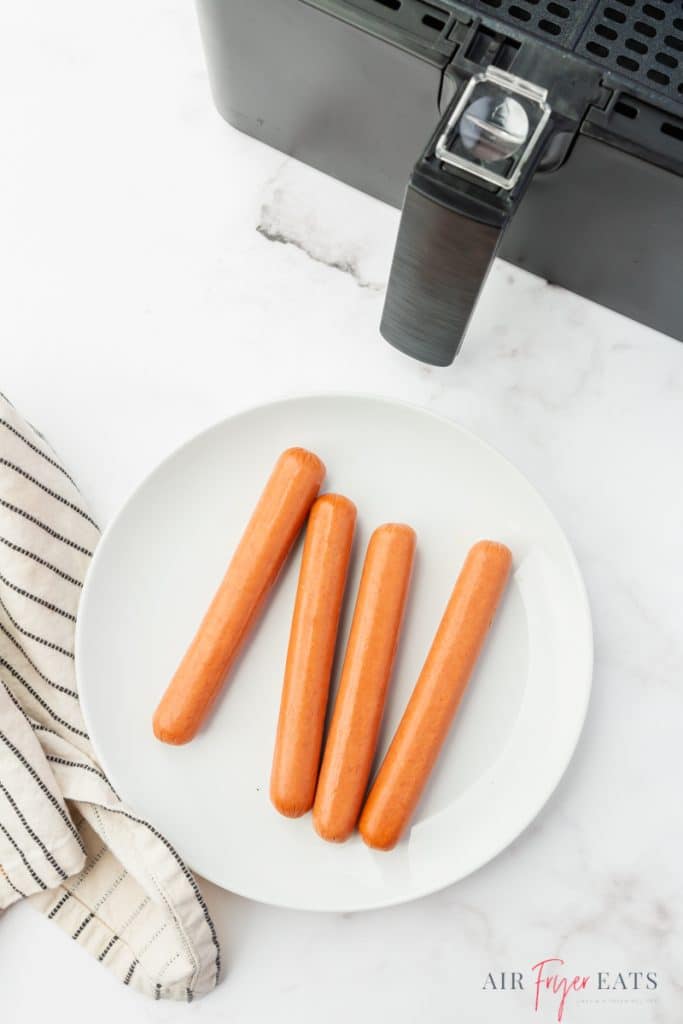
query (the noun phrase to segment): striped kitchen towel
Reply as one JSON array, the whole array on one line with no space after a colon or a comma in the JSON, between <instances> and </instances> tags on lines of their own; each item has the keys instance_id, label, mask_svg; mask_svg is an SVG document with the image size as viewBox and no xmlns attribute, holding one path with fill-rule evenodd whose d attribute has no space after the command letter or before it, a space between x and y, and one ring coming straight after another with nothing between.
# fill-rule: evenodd
<instances>
[{"instance_id":1,"label":"striped kitchen towel","mask_svg":"<svg viewBox=\"0 0 683 1024\"><path fill-rule=\"evenodd\" d=\"M129 985L154 998L191 999L213 989L220 976L220 949L214 926L195 879L168 841L119 799L99 766L82 718L74 672L74 631L81 586L100 533L74 483L44 439L0 395L0 911L24 896Z\"/></svg>"}]
</instances>

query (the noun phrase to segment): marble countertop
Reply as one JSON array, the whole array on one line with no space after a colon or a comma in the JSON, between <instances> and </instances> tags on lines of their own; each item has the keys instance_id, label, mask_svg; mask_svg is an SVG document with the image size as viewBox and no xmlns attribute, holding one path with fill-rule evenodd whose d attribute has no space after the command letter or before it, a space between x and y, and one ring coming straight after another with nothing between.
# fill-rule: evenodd
<instances>
[{"instance_id":1,"label":"marble countertop","mask_svg":"<svg viewBox=\"0 0 683 1024\"><path fill-rule=\"evenodd\" d=\"M0 388L51 441L83 488L100 522L106 523L135 484L181 440L239 408L287 393L335 389L374 392L409 400L453 417L502 450L540 489L571 538L586 580L594 617L596 661L592 700L579 748L559 789L531 827L489 866L443 892L402 907L355 915L320 915L271 909L204 886L226 951L227 975L217 992L192 1007L149 1003L124 989L59 931L23 905L0 919L0 968L3 1020L166 1022L348 1021L517 1022L557 1020L557 997L545 993L535 1014L531 967L544 958L561 957L566 975L585 974L596 980L590 993L570 994L563 1019L570 1024L674 1024L683 1014L682 822L680 808L683 633L681 440L683 436L683 346L499 261L455 365L445 370L419 365L388 347L377 328L399 214L226 127L212 107L194 13L182 0L123 1L109 10L85 0L34 3L5 5L0 16L0 75L3 112L0 135ZM522 972L524 988L511 990L513 972Z\"/></svg>"}]
</instances>

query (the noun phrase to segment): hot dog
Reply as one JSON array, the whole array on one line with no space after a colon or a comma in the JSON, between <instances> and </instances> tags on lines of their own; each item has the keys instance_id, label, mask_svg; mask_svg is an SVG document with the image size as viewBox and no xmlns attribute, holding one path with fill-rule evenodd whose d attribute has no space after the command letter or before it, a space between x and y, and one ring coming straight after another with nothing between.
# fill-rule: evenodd
<instances>
[{"instance_id":1,"label":"hot dog","mask_svg":"<svg viewBox=\"0 0 683 1024\"><path fill-rule=\"evenodd\" d=\"M368 545L332 720L323 758L313 809L313 819L316 830L325 840L341 842L348 838L357 823L371 769L405 608L412 569L415 546L415 532L404 524L386 524L375 530Z\"/></svg>"},{"instance_id":2,"label":"hot dog","mask_svg":"<svg viewBox=\"0 0 683 1024\"><path fill-rule=\"evenodd\" d=\"M312 808L318 774L330 679L339 620L356 521L356 507L350 500L338 494L323 494L313 505L308 522L288 649L270 784L271 801L280 813L289 817L298 817Z\"/></svg>"},{"instance_id":3,"label":"hot dog","mask_svg":"<svg viewBox=\"0 0 683 1024\"><path fill-rule=\"evenodd\" d=\"M381 851L393 848L409 823L446 737L485 639L510 572L511 554L507 546L491 541L479 541L469 552L456 584L413 692L363 809L358 828L366 844Z\"/></svg>"},{"instance_id":4,"label":"hot dog","mask_svg":"<svg viewBox=\"0 0 683 1024\"><path fill-rule=\"evenodd\" d=\"M184 744L194 737L206 717L241 646L298 535L325 475L325 465L315 454L302 448L290 448L279 457L234 554L223 579L187 651L160 702L153 719L153 729L157 738L169 744Z\"/></svg>"}]
</instances>

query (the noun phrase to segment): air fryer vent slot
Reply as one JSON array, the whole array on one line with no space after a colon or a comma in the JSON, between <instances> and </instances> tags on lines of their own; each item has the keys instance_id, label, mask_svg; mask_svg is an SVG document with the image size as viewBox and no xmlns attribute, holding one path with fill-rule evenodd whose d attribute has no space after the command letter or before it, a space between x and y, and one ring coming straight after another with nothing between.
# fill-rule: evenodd
<instances>
[{"instance_id":1,"label":"air fryer vent slot","mask_svg":"<svg viewBox=\"0 0 683 1024\"><path fill-rule=\"evenodd\" d=\"M577 47L578 52L625 77L636 81L650 89L679 100L683 92L683 18L679 16L682 4L671 0L602 0L596 6Z\"/></svg>"},{"instance_id":2,"label":"air fryer vent slot","mask_svg":"<svg viewBox=\"0 0 683 1024\"><path fill-rule=\"evenodd\" d=\"M470 0L468 5L489 16L493 16L511 25L515 25L534 35L567 49L573 48L594 5L595 0Z\"/></svg>"},{"instance_id":3,"label":"air fryer vent slot","mask_svg":"<svg viewBox=\"0 0 683 1024\"><path fill-rule=\"evenodd\" d=\"M658 99L648 103L634 94L620 93L614 102L603 109L593 109L589 117L589 132L598 129L598 137L604 137L602 133L613 134L621 141L632 144L638 152L647 154L649 159L671 169L679 175L683 164L683 117L677 117L671 113L665 113L657 105Z\"/></svg>"},{"instance_id":4,"label":"air fryer vent slot","mask_svg":"<svg viewBox=\"0 0 683 1024\"><path fill-rule=\"evenodd\" d=\"M447 28L452 12L439 6L438 2L432 3L427 0L346 0L349 4L393 25L397 30L407 32L423 40L431 45L436 45Z\"/></svg>"},{"instance_id":5,"label":"air fryer vent slot","mask_svg":"<svg viewBox=\"0 0 683 1024\"><path fill-rule=\"evenodd\" d=\"M425 14L422 18L422 24L438 33L442 32L447 23L447 18L434 15L435 14Z\"/></svg>"}]
</instances>

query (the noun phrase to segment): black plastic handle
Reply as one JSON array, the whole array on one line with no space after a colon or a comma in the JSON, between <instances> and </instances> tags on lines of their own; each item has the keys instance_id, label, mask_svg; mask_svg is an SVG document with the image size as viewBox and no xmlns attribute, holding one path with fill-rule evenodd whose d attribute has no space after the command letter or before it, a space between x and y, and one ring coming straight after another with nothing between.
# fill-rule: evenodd
<instances>
[{"instance_id":1,"label":"black plastic handle","mask_svg":"<svg viewBox=\"0 0 683 1024\"><path fill-rule=\"evenodd\" d=\"M407 187L380 328L386 341L414 358L439 366L449 365L459 350L471 316L507 226L537 170L551 172L564 161L588 108L600 95L599 76L562 54L525 52L516 56L514 74L492 67L462 77L459 89L415 166Z\"/></svg>"},{"instance_id":2,"label":"black plastic handle","mask_svg":"<svg viewBox=\"0 0 683 1024\"><path fill-rule=\"evenodd\" d=\"M407 188L380 328L382 335L395 347L414 358L438 366L450 365L459 349L468 323L492 263L501 238L504 222L497 226L481 222L433 195L424 193L411 181Z\"/></svg>"},{"instance_id":3,"label":"black plastic handle","mask_svg":"<svg viewBox=\"0 0 683 1024\"><path fill-rule=\"evenodd\" d=\"M512 178L504 176L515 160L500 159L484 164L472 161L467 153L451 151L446 143L453 125L457 126L473 85L489 82L486 72L474 77L444 115L414 169L407 187L380 329L384 337L403 352L434 365L449 365L456 355L501 240L506 225L523 194L551 128L549 108L545 108L538 134L524 149L519 169ZM499 136L505 131L493 125L491 131Z\"/></svg>"}]
</instances>

